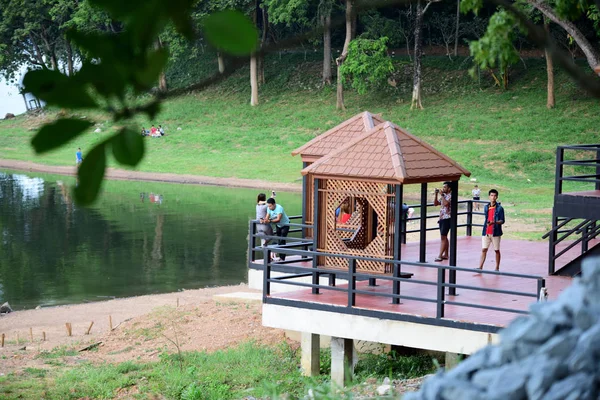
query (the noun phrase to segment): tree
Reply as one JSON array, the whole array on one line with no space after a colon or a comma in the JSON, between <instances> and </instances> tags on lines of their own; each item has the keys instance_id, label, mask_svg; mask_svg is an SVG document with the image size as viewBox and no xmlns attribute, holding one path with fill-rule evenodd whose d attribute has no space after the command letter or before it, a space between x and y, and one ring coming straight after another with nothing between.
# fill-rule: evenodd
<instances>
[{"instance_id":1,"label":"tree","mask_svg":"<svg viewBox=\"0 0 600 400\"><path fill-rule=\"evenodd\" d=\"M414 37L415 43L414 52L413 83L413 87L411 105L411 109L423 109L422 103L421 82L422 84L421 64L423 51L422 48L422 35L423 17L427 10L431 4L441 0L428 0L426 6L422 8L422 0L417 0L415 16L415 32Z\"/></svg>"},{"instance_id":2,"label":"tree","mask_svg":"<svg viewBox=\"0 0 600 400\"><path fill-rule=\"evenodd\" d=\"M336 109L340 110L345 110L343 91L343 77L340 70L348 54L348 48L352 39L353 7L354 0L345 0L345 21L346 33L343 49L341 55L336 59L337 71L337 79L336 102Z\"/></svg>"},{"instance_id":3,"label":"tree","mask_svg":"<svg viewBox=\"0 0 600 400\"><path fill-rule=\"evenodd\" d=\"M387 37L383 37L376 40L358 38L353 40L349 45L347 58L340 68L340 72L345 80L349 79L352 83L352 87L360 94L366 93L369 87L376 87L386 82L390 74L393 70L393 65L391 59L387 53L387 49L386 42L388 41Z\"/></svg>"}]
</instances>

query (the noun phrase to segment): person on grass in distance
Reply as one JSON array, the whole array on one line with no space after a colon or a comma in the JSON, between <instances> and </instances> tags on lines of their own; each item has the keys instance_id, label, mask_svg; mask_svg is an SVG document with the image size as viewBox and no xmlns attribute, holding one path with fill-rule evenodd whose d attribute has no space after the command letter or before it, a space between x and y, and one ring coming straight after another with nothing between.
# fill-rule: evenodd
<instances>
[{"instance_id":1,"label":"person on grass in distance","mask_svg":"<svg viewBox=\"0 0 600 400\"><path fill-rule=\"evenodd\" d=\"M484 224L482 234L482 250L479 269L483 269L484 264L489 246L492 243L495 251L496 271L499 271L501 257L500 250L500 241L503 234L502 226L505 221L505 214L503 208L499 202L497 202L498 196L498 191L492 188L489 192L490 203L485 205L484 209L484 213L486 217L486 224Z\"/></svg>"},{"instance_id":2,"label":"person on grass in distance","mask_svg":"<svg viewBox=\"0 0 600 400\"><path fill-rule=\"evenodd\" d=\"M278 242L279 245L285 245L286 243L285 237L287 237L290 228L289 225L290 220L285 212L284 208L280 205L276 203L275 199L271 197L272 198L267 199L267 207L268 205L267 216L266 223L272 223L276 224L276 235L280 238ZM285 261L285 254L280 254L281 261Z\"/></svg>"},{"instance_id":3,"label":"person on grass in distance","mask_svg":"<svg viewBox=\"0 0 600 400\"><path fill-rule=\"evenodd\" d=\"M79 167L83 160L81 148L78 148L77 152L76 153L76 163L77 167Z\"/></svg>"},{"instance_id":4,"label":"person on grass in distance","mask_svg":"<svg viewBox=\"0 0 600 400\"><path fill-rule=\"evenodd\" d=\"M451 193L450 182L444 182L442 189L435 189L434 206L440 206L440 217L438 222L439 226L441 238L439 256L433 261L439 262L448 259L448 252L449 246L448 235L451 225L451 199L452 195ZM438 193L440 197L438 200Z\"/></svg>"}]
</instances>

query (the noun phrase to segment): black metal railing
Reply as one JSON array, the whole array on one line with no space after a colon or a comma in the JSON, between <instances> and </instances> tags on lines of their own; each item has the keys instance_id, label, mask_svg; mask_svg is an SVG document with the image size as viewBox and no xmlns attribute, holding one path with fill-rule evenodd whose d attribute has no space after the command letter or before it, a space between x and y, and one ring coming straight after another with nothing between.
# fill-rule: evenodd
<instances>
[{"instance_id":1,"label":"black metal railing","mask_svg":"<svg viewBox=\"0 0 600 400\"><path fill-rule=\"evenodd\" d=\"M556 261L577 245L581 246L580 255L588 251L590 242L600 235L600 218L572 218L573 214L559 215L556 211L557 196L564 194L564 183L569 182L579 183L579 189L589 188L595 190L600 190L600 144L586 145L558 146L556 154L555 195L555 206L552 217L552 229L541 237L549 240L549 261L548 272L553 275L556 271ZM573 239L570 243L557 252L557 246L568 238ZM569 151L570 157L566 157L565 151ZM570 173L566 174L565 167L569 168ZM579 158L571 153L579 153ZM591 152L592 156L588 157Z\"/></svg>"},{"instance_id":2,"label":"black metal railing","mask_svg":"<svg viewBox=\"0 0 600 400\"><path fill-rule=\"evenodd\" d=\"M484 275L494 275L504 277L511 277L535 282L530 291L524 292L445 282L446 271L474 272L473 268L454 267L435 264L401 261L344 255L306 250L265 247L263 251L264 274L263 279L263 302L276 304L284 301L288 305L300 308L316 308L314 301L286 300L271 297L271 284L274 283L312 289L312 293L318 294L322 290L345 292L348 300L345 307L336 306L336 312L369 314L364 308L356 309L356 295L378 296L388 298L397 305L402 299L436 304L435 317L423 318L422 323L451 326L459 325L465 329L496 331L498 326L488 326L482 329L481 324L460 322L445 318L445 307L448 305L516 314L527 314L527 310L457 301L446 297L446 289L459 289L463 291L473 291L511 296L506 302L512 302L515 296L536 299L545 284L544 278L540 276L492 271L478 271ZM283 254L312 258L319 256L334 257L348 260L348 269L334 271L325 267L310 267L299 265L292 266L270 261L270 254L273 250ZM393 264L393 274L387 275L357 272L356 263L361 260ZM402 266L413 266L437 270L437 279L433 281L402 277ZM435 287L435 298L401 294L400 285L403 281L415 285ZM389 292L379 292L357 289L357 281L373 279L391 281L393 289ZM343 286L328 285L320 284L319 276L337 274L349 283ZM387 318L403 320L404 313L387 313ZM291 280L302 276L313 276L312 283ZM270 275L275 267L279 274L276 278ZM376 315L378 310L372 310Z\"/></svg>"}]
</instances>

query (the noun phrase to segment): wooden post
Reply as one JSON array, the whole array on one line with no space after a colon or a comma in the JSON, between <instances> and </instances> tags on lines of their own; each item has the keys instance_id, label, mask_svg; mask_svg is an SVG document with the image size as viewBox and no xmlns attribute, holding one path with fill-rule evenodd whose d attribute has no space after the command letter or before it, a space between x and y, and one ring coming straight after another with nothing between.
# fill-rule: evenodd
<instances>
[{"instance_id":1,"label":"wooden post","mask_svg":"<svg viewBox=\"0 0 600 400\"><path fill-rule=\"evenodd\" d=\"M91 330L94 323L92 320L86 332L86 335L89 335Z\"/></svg>"},{"instance_id":2,"label":"wooden post","mask_svg":"<svg viewBox=\"0 0 600 400\"><path fill-rule=\"evenodd\" d=\"M3 332L1 335L1 346L3 349L5 340L5 335Z\"/></svg>"},{"instance_id":3,"label":"wooden post","mask_svg":"<svg viewBox=\"0 0 600 400\"><path fill-rule=\"evenodd\" d=\"M177 304L176 305L178 309L179 306L179 298L177 298Z\"/></svg>"},{"instance_id":4,"label":"wooden post","mask_svg":"<svg viewBox=\"0 0 600 400\"><path fill-rule=\"evenodd\" d=\"M109 328L111 332L113 330L112 319L111 315L109 315Z\"/></svg>"},{"instance_id":5,"label":"wooden post","mask_svg":"<svg viewBox=\"0 0 600 400\"><path fill-rule=\"evenodd\" d=\"M32 328L31 326L29 331L30 333L30 340L33 344L33 337Z\"/></svg>"},{"instance_id":6,"label":"wooden post","mask_svg":"<svg viewBox=\"0 0 600 400\"><path fill-rule=\"evenodd\" d=\"M46 333L44 330L42 333L43 341L46 341Z\"/></svg>"},{"instance_id":7,"label":"wooden post","mask_svg":"<svg viewBox=\"0 0 600 400\"><path fill-rule=\"evenodd\" d=\"M66 325L67 334L68 336L72 336L72 330L71 323L68 322L64 325Z\"/></svg>"}]
</instances>

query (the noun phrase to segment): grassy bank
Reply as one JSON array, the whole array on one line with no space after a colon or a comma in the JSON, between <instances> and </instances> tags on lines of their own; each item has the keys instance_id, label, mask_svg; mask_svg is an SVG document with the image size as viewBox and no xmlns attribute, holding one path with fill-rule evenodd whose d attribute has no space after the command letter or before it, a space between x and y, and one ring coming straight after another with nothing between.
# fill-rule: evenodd
<instances>
[{"instance_id":1,"label":"grassy bank","mask_svg":"<svg viewBox=\"0 0 600 400\"><path fill-rule=\"evenodd\" d=\"M77 357L77 351L63 347L38 355L42 366L38 368L27 368L23 372L0 377L0 397L7 399L34 398L57 399L160 398L190 400L204 399L209 400L236 399L249 397L264 398L302 398L310 388L323 395L318 398L330 398L326 395L331 391L326 375L330 373L330 360L323 350L321 370L323 375L317 378L302 377L299 368L299 350L285 343L276 348L256 345L250 342L234 348L209 354L204 352L191 352L170 354L166 351L160 354L160 362L148 363L129 361L115 365L111 364L94 365L89 362L72 369L64 366ZM386 376L395 379L406 379L422 376L433 371L434 365L431 358L423 356L400 357L393 355L363 355L356 368L357 374L354 384L337 393L335 398L352 398L352 394L361 394L374 388L365 388L361 383L368 379L379 382Z\"/></svg>"},{"instance_id":2,"label":"grassy bank","mask_svg":"<svg viewBox=\"0 0 600 400\"><path fill-rule=\"evenodd\" d=\"M491 186L499 188L502 200L512 215L527 218L526 222L537 224L541 212L546 220L552 201L555 150L557 145L598 142L600 138L597 128L597 101L588 97L560 72L556 76L557 108L546 110L544 62L537 60L527 60L527 69L520 63L513 72L510 91L502 91L490 85L490 80L485 74L477 81L468 76L469 63L462 59L451 63L442 58L426 58L424 78L424 111L409 111L411 81L410 68L404 59L396 60L398 85L360 96L349 90L346 94L346 112L336 111L334 87L319 87L320 64L315 60L305 60L299 53L272 57L266 63L266 83L261 89L259 107L250 107L247 71L241 71L217 86L168 101L154 123L166 126L168 136L159 139L147 138L148 152L139 169L145 171L184 173L222 177L259 178L282 182L300 181L301 159L291 157L290 152L310 139L363 110L379 113L425 140L469 169L484 191ZM76 147L89 148L115 129L111 121L99 114L87 113L86 117L95 120L102 133L90 132L70 146L40 157L33 155L28 142L41 119L22 117L0 123L3 140L0 145L1 157L58 165L73 165ZM468 180L462 186L461 195L468 196L473 185ZM212 67L213 58L197 73L198 77ZM139 119L139 126L149 126L151 121ZM539 238L538 232L521 237ZM54 118L50 112L43 120ZM183 80L181 73L175 79Z\"/></svg>"}]
</instances>

